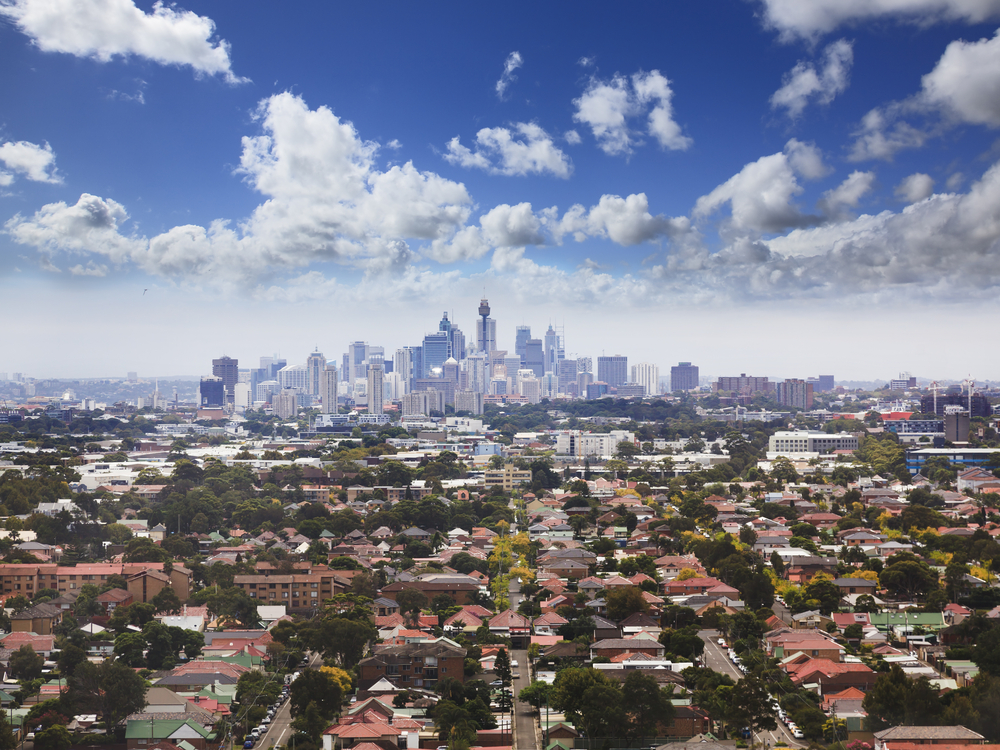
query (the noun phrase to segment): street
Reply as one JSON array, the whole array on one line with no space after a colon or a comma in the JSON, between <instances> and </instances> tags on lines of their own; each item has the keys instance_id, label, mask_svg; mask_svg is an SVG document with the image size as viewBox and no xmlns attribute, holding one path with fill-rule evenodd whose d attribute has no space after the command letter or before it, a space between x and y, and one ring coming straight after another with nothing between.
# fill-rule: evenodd
<instances>
[{"instance_id":1,"label":"street","mask_svg":"<svg viewBox=\"0 0 1000 750\"><path fill-rule=\"evenodd\" d=\"M280 746L289 741L292 731L291 724L292 718L290 714L290 701L285 701L275 715L267 730L260 738L255 746L255 750L266 750L267 748ZM315 669L322 665L322 656L318 653L311 653L308 658L306 664L299 669Z\"/></svg>"},{"instance_id":2,"label":"street","mask_svg":"<svg viewBox=\"0 0 1000 750\"><path fill-rule=\"evenodd\" d=\"M513 748L534 748L538 747L533 709L527 704L520 702L517 698L520 690L528 686L531 680L529 659L527 649L511 649L510 656L512 661L517 661L518 667L511 670L521 676L513 680L512 690L514 710L514 735L512 743ZM512 580L509 587L510 595L510 608L515 612L521 601L520 586L516 580Z\"/></svg>"},{"instance_id":3,"label":"street","mask_svg":"<svg viewBox=\"0 0 1000 750\"><path fill-rule=\"evenodd\" d=\"M714 671L729 675L735 680L741 679L744 675L728 658L727 650L717 644L720 633L714 630L703 630L698 633L706 645L702 657L703 665ZM779 741L786 743L790 747L804 747L803 743L795 739L781 721L776 718L777 724L777 730L759 733L755 738L757 742L768 742L772 747Z\"/></svg>"}]
</instances>

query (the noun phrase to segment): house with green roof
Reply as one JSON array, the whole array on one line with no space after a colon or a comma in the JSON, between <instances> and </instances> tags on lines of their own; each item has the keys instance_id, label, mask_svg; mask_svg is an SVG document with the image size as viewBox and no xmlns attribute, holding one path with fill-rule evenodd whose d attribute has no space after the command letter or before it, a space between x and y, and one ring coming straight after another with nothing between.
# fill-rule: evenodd
<instances>
[{"instance_id":1,"label":"house with green roof","mask_svg":"<svg viewBox=\"0 0 1000 750\"><path fill-rule=\"evenodd\" d=\"M218 738L212 727L203 726L193 719L166 718L172 714L134 714L128 718L125 737L128 750L144 750L149 745L165 740L178 744L185 740L194 750L218 750Z\"/></svg>"},{"instance_id":2,"label":"house with green roof","mask_svg":"<svg viewBox=\"0 0 1000 750\"><path fill-rule=\"evenodd\" d=\"M943 613L933 612L918 612L904 611L902 612L889 612L871 613L869 617L870 621L880 632L890 633L900 639L913 632L918 627L928 632L937 632L946 626Z\"/></svg>"}]
</instances>

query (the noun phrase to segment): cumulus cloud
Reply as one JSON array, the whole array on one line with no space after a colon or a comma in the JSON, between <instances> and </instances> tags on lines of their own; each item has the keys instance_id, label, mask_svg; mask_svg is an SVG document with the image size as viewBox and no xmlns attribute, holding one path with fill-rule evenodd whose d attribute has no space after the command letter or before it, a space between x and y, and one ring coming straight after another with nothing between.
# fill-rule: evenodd
<instances>
[{"instance_id":1,"label":"cumulus cloud","mask_svg":"<svg viewBox=\"0 0 1000 750\"><path fill-rule=\"evenodd\" d=\"M64 182L62 176L58 174L55 165L55 155L48 143L41 146L25 141L7 142L0 145L0 161L10 172L0 170L0 185L5 186L9 185L13 182L15 174L20 174L32 181L57 184Z\"/></svg>"},{"instance_id":2,"label":"cumulus cloud","mask_svg":"<svg viewBox=\"0 0 1000 750\"><path fill-rule=\"evenodd\" d=\"M499 80L496 83L495 88L498 98L503 100L509 87L518 78L513 72L522 66L523 62L522 55L517 51L513 51L507 57L504 64L504 69Z\"/></svg>"},{"instance_id":3,"label":"cumulus cloud","mask_svg":"<svg viewBox=\"0 0 1000 750\"><path fill-rule=\"evenodd\" d=\"M934 181L929 175L922 173L915 173L905 178L899 183L895 189L895 194L899 199L908 203L916 203L929 197L933 192Z\"/></svg>"},{"instance_id":4,"label":"cumulus cloud","mask_svg":"<svg viewBox=\"0 0 1000 750\"><path fill-rule=\"evenodd\" d=\"M862 197L871 190L875 179L875 172L868 172L854 171L837 187L823 193L819 206L826 215L836 215L846 208L857 208Z\"/></svg>"},{"instance_id":5,"label":"cumulus cloud","mask_svg":"<svg viewBox=\"0 0 1000 750\"><path fill-rule=\"evenodd\" d=\"M351 123L342 121L325 106L311 111L302 99L285 92L263 100L256 114L262 134L244 137L239 170L248 184L267 198L237 227L222 219L207 226L180 225L152 238L127 237L121 230L128 217L125 208L117 202L85 193L75 205L50 204L30 217L17 216L6 224L7 231L19 242L44 250L100 254L117 263L132 261L150 273L177 278L208 278L225 283L247 283L271 268L304 266L316 261L333 261L374 273L390 273L413 260L407 241L435 243L439 258L486 250L471 250L466 237L458 237L471 215L471 200L464 186L431 173L418 171L410 162L380 172L373 164L379 145L361 139Z\"/></svg>"},{"instance_id":6,"label":"cumulus cloud","mask_svg":"<svg viewBox=\"0 0 1000 750\"><path fill-rule=\"evenodd\" d=\"M872 110L865 116L856 132L850 155L851 160L880 159L891 160L900 150L921 147L930 138L945 132L958 124L984 125L993 128L1000 127L1000 30L993 37L971 42L960 40L950 43L932 71L923 76L921 90L905 100L890 103ZM912 121L916 118L922 119L916 126Z\"/></svg>"},{"instance_id":7,"label":"cumulus cloud","mask_svg":"<svg viewBox=\"0 0 1000 750\"><path fill-rule=\"evenodd\" d=\"M933 70L923 77L920 99L926 106L939 108L947 115L962 122L996 127L1000 126L1000 30L994 37L973 42L958 40L950 43Z\"/></svg>"},{"instance_id":8,"label":"cumulus cloud","mask_svg":"<svg viewBox=\"0 0 1000 750\"><path fill-rule=\"evenodd\" d=\"M969 23L978 23L1000 17L1000 1L996 0L808 0L762 0L765 24L779 31L785 39L802 38L811 39L830 32L841 26L885 18L924 24L959 21Z\"/></svg>"},{"instance_id":9,"label":"cumulus cloud","mask_svg":"<svg viewBox=\"0 0 1000 750\"><path fill-rule=\"evenodd\" d=\"M707 217L728 203L732 209L728 223L734 231L774 232L816 223L817 217L804 215L792 202L793 198L803 192L796 175L815 180L827 172L821 154L815 146L791 138L782 152L764 157L744 166L742 170L710 193L697 199L694 211L695 217Z\"/></svg>"},{"instance_id":10,"label":"cumulus cloud","mask_svg":"<svg viewBox=\"0 0 1000 750\"><path fill-rule=\"evenodd\" d=\"M577 145L581 143L582 139L577 131L572 129L564 132L564 140L571 145Z\"/></svg>"},{"instance_id":11,"label":"cumulus cloud","mask_svg":"<svg viewBox=\"0 0 1000 750\"><path fill-rule=\"evenodd\" d=\"M516 123L512 129L502 127L481 129L476 136L476 151L464 147L457 136L450 141L444 156L451 163L465 167L482 169L491 173L512 176L548 173L565 178L572 173L572 164L563 151L556 146L551 136L535 123Z\"/></svg>"},{"instance_id":12,"label":"cumulus cloud","mask_svg":"<svg viewBox=\"0 0 1000 750\"><path fill-rule=\"evenodd\" d=\"M628 195L624 198L616 195L603 195L597 204L589 209L580 204L573 205L560 218L554 208L544 212L543 223L548 229L556 243L561 243L565 235L572 235L576 241L581 242L589 238L607 238L619 245L631 246L663 237L677 240L691 231L690 222L686 217L673 218L662 215L652 215L649 211L648 198L644 193Z\"/></svg>"},{"instance_id":13,"label":"cumulus cloud","mask_svg":"<svg viewBox=\"0 0 1000 750\"><path fill-rule=\"evenodd\" d=\"M542 223L532 210L531 203L521 203L515 206L501 204L492 209L480 219L484 237L495 247L510 247L522 245L544 245L545 240L541 232Z\"/></svg>"},{"instance_id":14,"label":"cumulus cloud","mask_svg":"<svg viewBox=\"0 0 1000 750\"><path fill-rule=\"evenodd\" d=\"M246 81L232 73L229 44L223 40L214 40L215 24L210 18L155 2L151 13L145 13L130 0L5 0L0 6L0 15L9 19L43 51L64 53L106 62L117 56L127 57L133 55L164 65L190 66L199 75L218 75L231 84Z\"/></svg>"},{"instance_id":15,"label":"cumulus cloud","mask_svg":"<svg viewBox=\"0 0 1000 750\"><path fill-rule=\"evenodd\" d=\"M630 154L636 146L641 145L641 131L632 130L629 122L644 115L646 119L644 132L655 138L662 148L673 150L687 150L693 141L685 135L673 117L671 82L656 69L647 73L641 71L628 78L617 74L609 80L591 79L586 90L574 103L576 110L572 119L589 127L602 150L611 155Z\"/></svg>"},{"instance_id":16,"label":"cumulus cloud","mask_svg":"<svg viewBox=\"0 0 1000 750\"><path fill-rule=\"evenodd\" d=\"M801 61L784 77L782 87L771 96L772 108L785 108L790 118L797 119L808 104L812 101L825 105L830 103L839 94L846 90L853 61L853 51L852 44L846 40L841 39L825 47L822 64L819 69L810 62Z\"/></svg>"}]
</instances>

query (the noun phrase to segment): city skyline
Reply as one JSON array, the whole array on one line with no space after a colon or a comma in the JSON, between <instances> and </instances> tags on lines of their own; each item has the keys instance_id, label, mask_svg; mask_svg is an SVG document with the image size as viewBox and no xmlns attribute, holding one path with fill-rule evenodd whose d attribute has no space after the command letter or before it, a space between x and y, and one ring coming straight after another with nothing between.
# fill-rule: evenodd
<instances>
[{"instance_id":1,"label":"city skyline","mask_svg":"<svg viewBox=\"0 0 1000 750\"><path fill-rule=\"evenodd\" d=\"M428 10L375 3L349 7L307 2L264 16L198 0L168 7L129 0L12 0L0 6L5 117L0 129L0 288L11 319L0 369L54 377L105 377L131 370L195 376L222 351L342 352L349 341L369 340L393 351L437 330L432 310L449 310L468 343L476 340L475 311L482 296L490 299L499 347L513 352L516 325L529 324L540 339L549 323L566 327L569 351L595 359L619 353L664 369L687 360L716 375L742 371L798 377L832 371L845 380L879 380L905 369L925 377L1000 379L1000 368L983 340L983 323L997 314L1000 244L1000 4L999 0L733 1L576 7L570 35L564 9L516 3L497 13L455 3Z\"/></svg>"}]
</instances>

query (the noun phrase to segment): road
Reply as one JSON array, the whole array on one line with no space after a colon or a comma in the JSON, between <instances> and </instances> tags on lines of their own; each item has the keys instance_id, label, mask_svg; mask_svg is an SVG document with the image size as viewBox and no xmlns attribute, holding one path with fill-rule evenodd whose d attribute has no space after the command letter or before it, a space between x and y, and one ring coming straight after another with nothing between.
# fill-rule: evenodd
<instances>
[{"instance_id":1,"label":"road","mask_svg":"<svg viewBox=\"0 0 1000 750\"><path fill-rule=\"evenodd\" d=\"M521 675L513 681L512 690L514 710L514 736L512 744L515 750L520 749L536 748L540 746L536 732L536 725L533 711L529 705L516 699L520 690L528 686L531 678L527 649L512 649L510 654L512 661L516 660L519 666L512 671ZM510 597L510 608L516 612L521 600L520 587L516 580L512 580L509 587Z\"/></svg>"},{"instance_id":2,"label":"road","mask_svg":"<svg viewBox=\"0 0 1000 750\"><path fill-rule=\"evenodd\" d=\"M288 742L292 733L290 709L290 701L285 701L276 713L268 729L257 742L254 750L266 750L267 748L280 746ZM307 664L300 669L310 668L314 669L322 664L321 654L314 653L309 656Z\"/></svg>"},{"instance_id":3,"label":"road","mask_svg":"<svg viewBox=\"0 0 1000 750\"><path fill-rule=\"evenodd\" d=\"M719 632L714 630L703 630L698 633L706 645L703 655L703 665L717 672L728 675L737 681L745 675L729 660L727 650L716 643L720 636ZM805 747L803 743L795 739L780 720L777 720L777 729L773 731L766 731L758 734L754 739L758 742L768 742L772 748L779 740L792 747Z\"/></svg>"}]
</instances>

